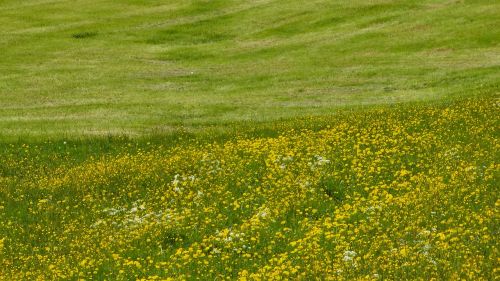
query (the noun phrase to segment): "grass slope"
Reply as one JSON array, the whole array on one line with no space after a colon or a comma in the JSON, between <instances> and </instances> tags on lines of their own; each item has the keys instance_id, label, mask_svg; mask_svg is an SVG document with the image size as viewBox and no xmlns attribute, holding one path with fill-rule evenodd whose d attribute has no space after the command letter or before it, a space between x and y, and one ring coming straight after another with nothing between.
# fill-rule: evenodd
<instances>
[{"instance_id":1,"label":"grass slope","mask_svg":"<svg viewBox=\"0 0 500 281\"><path fill-rule=\"evenodd\" d=\"M201 128L211 125L223 127L228 123L244 120L269 121L296 116L329 114L338 107L435 99L498 92L500 55L498 20L500 6L492 1L335 1L270 0L238 1L231 0L195 1L104 1L84 0L72 1L0 0L0 138L6 140L31 137L37 139L116 134L138 135L175 130L180 127Z\"/></svg>"}]
</instances>

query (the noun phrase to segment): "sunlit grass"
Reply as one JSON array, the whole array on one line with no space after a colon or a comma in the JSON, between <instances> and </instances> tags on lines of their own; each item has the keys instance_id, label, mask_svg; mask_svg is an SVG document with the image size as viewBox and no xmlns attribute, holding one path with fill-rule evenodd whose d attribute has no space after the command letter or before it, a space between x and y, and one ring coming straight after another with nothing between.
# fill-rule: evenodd
<instances>
[{"instance_id":1,"label":"sunlit grass","mask_svg":"<svg viewBox=\"0 0 500 281\"><path fill-rule=\"evenodd\" d=\"M223 0L103 1L96 2L91 0L67 1L3 0L0 4L0 49L2 53L0 71L0 139L14 139L20 136L40 139L104 135L124 135L135 136L185 127L193 128L238 121L269 121L292 117L331 114L344 106L399 103L410 101L426 101L498 92L499 76L498 17L500 6L493 1L284 1L270 0L248 1Z\"/></svg>"}]
</instances>

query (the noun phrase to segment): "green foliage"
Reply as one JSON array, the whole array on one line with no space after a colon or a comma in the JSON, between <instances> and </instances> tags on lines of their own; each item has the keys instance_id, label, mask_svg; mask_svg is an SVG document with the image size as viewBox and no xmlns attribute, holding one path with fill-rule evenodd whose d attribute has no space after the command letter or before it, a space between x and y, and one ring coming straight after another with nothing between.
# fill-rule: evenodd
<instances>
[{"instance_id":1,"label":"green foliage","mask_svg":"<svg viewBox=\"0 0 500 281\"><path fill-rule=\"evenodd\" d=\"M76 39L82 39L89 38L97 36L98 33L97 32L93 32L83 31L85 32L80 32L72 34L72 37Z\"/></svg>"}]
</instances>

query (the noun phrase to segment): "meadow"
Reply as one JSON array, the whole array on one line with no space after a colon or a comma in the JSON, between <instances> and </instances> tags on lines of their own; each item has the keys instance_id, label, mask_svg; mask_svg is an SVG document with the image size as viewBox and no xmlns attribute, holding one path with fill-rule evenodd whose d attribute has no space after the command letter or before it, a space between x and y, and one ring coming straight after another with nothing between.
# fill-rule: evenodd
<instances>
[{"instance_id":1,"label":"meadow","mask_svg":"<svg viewBox=\"0 0 500 281\"><path fill-rule=\"evenodd\" d=\"M435 105L412 105L357 111L346 111L333 116L301 118L275 128L276 136L250 136L237 134L224 141L182 141L166 146L160 143L148 142L137 148L136 142L123 140L114 153L100 154L75 162L83 144L57 142L49 145L59 147L62 151L46 153L41 145L12 146L2 153L0 232L0 278L14 280L134 280L205 279L274 280L293 279L312 280L432 280L492 280L498 276L499 264L498 240L499 218L498 178L499 174L498 101L491 97ZM322 124L322 128L307 128L308 124Z\"/></svg>"},{"instance_id":2,"label":"meadow","mask_svg":"<svg viewBox=\"0 0 500 281\"><path fill-rule=\"evenodd\" d=\"M491 1L408 1L190 0L182 1L98 0L0 0L0 280L496 280L500 274L499 235L500 117L500 58L499 5Z\"/></svg>"}]
</instances>

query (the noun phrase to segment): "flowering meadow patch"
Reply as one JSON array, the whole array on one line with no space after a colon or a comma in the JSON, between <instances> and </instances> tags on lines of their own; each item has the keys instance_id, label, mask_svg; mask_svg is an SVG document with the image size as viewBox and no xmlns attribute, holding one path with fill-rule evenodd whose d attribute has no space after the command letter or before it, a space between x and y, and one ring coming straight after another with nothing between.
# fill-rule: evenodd
<instances>
[{"instance_id":1,"label":"flowering meadow patch","mask_svg":"<svg viewBox=\"0 0 500 281\"><path fill-rule=\"evenodd\" d=\"M404 105L349 112L327 117L312 117L289 128L275 137L254 137L243 135L221 142L198 142L90 157L78 163L53 154L41 163L23 155L36 148L29 145L3 155L0 172L0 280L86 280L156 280L189 279L212 280L232 279L247 280L354 280L449 279L492 280L500 274L498 245L500 200L498 196L499 156L499 105L494 98L482 98L437 105ZM319 129L310 129L317 123L327 124Z\"/></svg>"}]
</instances>

